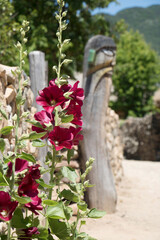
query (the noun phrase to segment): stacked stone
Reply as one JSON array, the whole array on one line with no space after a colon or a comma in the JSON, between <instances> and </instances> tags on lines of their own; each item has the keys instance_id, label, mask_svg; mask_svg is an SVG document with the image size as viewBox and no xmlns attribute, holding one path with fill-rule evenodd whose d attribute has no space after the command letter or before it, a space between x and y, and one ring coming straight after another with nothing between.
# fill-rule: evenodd
<instances>
[{"instance_id":1,"label":"stacked stone","mask_svg":"<svg viewBox=\"0 0 160 240\"><path fill-rule=\"evenodd\" d=\"M122 165L123 157L123 146L121 137L121 133L119 127L119 117L111 108L107 108L106 115L105 125L106 133L106 139L105 137L106 144L106 148L109 156L110 162L116 185L121 181L123 174L123 169Z\"/></svg>"},{"instance_id":2,"label":"stacked stone","mask_svg":"<svg viewBox=\"0 0 160 240\"><path fill-rule=\"evenodd\" d=\"M13 117L16 111L16 97L18 86L18 80L14 75L13 73L16 69L16 67L10 67L0 64L0 100L1 108L3 108L7 114L8 120L4 119L0 120L0 129L4 127L5 126L11 126L13 125L13 121L12 117ZM36 108L32 106L34 96L31 90L30 83L29 83L27 87L22 87L23 98L26 99L24 106L21 107L21 112L28 111L29 113L29 119L33 119L33 117L36 111ZM5 152L8 153L9 151L13 151L15 146L15 138L14 133L12 133L6 136L0 136L4 138L6 145L6 147ZM24 121L26 120L21 119L20 127L18 132L19 136L22 136L22 134L28 134L31 130L31 124ZM35 147L33 147L29 140L26 140L26 144L25 151L32 154L36 157L37 155L37 151ZM25 79L25 75L22 78L22 84Z\"/></svg>"}]
</instances>

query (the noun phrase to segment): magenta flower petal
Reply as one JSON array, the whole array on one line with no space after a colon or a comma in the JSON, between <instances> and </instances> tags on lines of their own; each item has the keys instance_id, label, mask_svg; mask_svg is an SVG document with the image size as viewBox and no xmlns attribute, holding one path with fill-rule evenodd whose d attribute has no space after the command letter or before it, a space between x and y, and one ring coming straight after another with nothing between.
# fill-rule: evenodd
<instances>
[{"instance_id":1,"label":"magenta flower petal","mask_svg":"<svg viewBox=\"0 0 160 240\"><path fill-rule=\"evenodd\" d=\"M23 196L25 195L29 197L34 197L38 195L38 188L39 184L37 183L36 182L33 178L31 174L30 173L28 174L22 179L18 188L18 192L19 196Z\"/></svg>"},{"instance_id":2,"label":"magenta flower petal","mask_svg":"<svg viewBox=\"0 0 160 240\"><path fill-rule=\"evenodd\" d=\"M40 122L40 123L44 129L45 128L46 128L45 124L47 124L51 122L53 125L54 123L54 114L52 114L44 110L41 111L36 113L35 113L34 117L36 121Z\"/></svg>"},{"instance_id":3,"label":"magenta flower petal","mask_svg":"<svg viewBox=\"0 0 160 240\"><path fill-rule=\"evenodd\" d=\"M25 207L29 209L31 211L37 215L39 215L37 211L35 210L42 210L43 208L41 204L42 201L40 200L42 199L37 196L33 197L35 198L30 198L33 200L29 203L25 204Z\"/></svg>"},{"instance_id":4,"label":"magenta flower petal","mask_svg":"<svg viewBox=\"0 0 160 240\"><path fill-rule=\"evenodd\" d=\"M15 173L21 172L22 171L28 168L28 162L26 160L17 158L15 164ZM12 162L10 162L9 161L8 166L7 176L10 177L12 173Z\"/></svg>"},{"instance_id":5,"label":"magenta flower petal","mask_svg":"<svg viewBox=\"0 0 160 240\"><path fill-rule=\"evenodd\" d=\"M77 128L71 127L69 128L73 135L72 144L74 145L78 145L80 140L83 140L83 135L78 133L83 129L80 127Z\"/></svg>"},{"instance_id":6,"label":"magenta flower petal","mask_svg":"<svg viewBox=\"0 0 160 240\"><path fill-rule=\"evenodd\" d=\"M43 89L43 90L39 92L39 96L36 99L37 104L43 106L43 107L47 112L52 113L55 107L62 104L66 101L65 97L63 96L63 92L61 88L60 89L57 85L53 85Z\"/></svg>"},{"instance_id":7,"label":"magenta flower petal","mask_svg":"<svg viewBox=\"0 0 160 240\"><path fill-rule=\"evenodd\" d=\"M82 126L83 123L81 119L82 115L81 111L81 107L78 105L77 105L73 102L71 102L67 108L66 107L67 113L68 115L72 114L74 117L74 119L70 122L76 125Z\"/></svg>"},{"instance_id":8,"label":"magenta flower petal","mask_svg":"<svg viewBox=\"0 0 160 240\"><path fill-rule=\"evenodd\" d=\"M37 235L41 233L39 232L37 227L31 227L26 229L22 229L21 228L20 233L18 237L19 240L32 240L32 236L35 235Z\"/></svg>"},{"instance_id":9,"label":"magenta flower petal","mask_svg":"<svg viewBox=\"0 0 160 240\"><path fill-rule=\"evenodd\" d=\"M83 88L78 88L78 85L79 81L77 81L69 91L73 93L69 96L72 98L71 102L74 102L80 105L81 107L83 104L84 96L84 92Z\"/></svg>"},{"instance_id":10,"label":"magenta flower petal","mask_svg":"<svg viewBox=\"0 0 160 240\"><path fill-rule=\"evenodd\" d=\"M16 208L18 204L18 202L16 201L11 201L11 197L10 196L7 192L1 191L0 192L0 219L4 220L5 221L9 221L12 217L12 215Z\"/></svg>"},{"instance_id":11,"label":"magenta flower petal","mask_svg":"<svg viewBox=\"0 0 160 240\"><path fill-rule=\"evenodd\" d=\"M49 139L52 145L54 145L57 151L62 149L66 147L66 148L70 149L72 148L72 144L71 140L73 139L73 135L69 129L68 128L64 128L57 126L55 127L54 127L53 131L51 131L49 135Z\"/></svg>"},{"instance_id":12,"label":"magenta flower petal","mask_svg":"<svg viewBox=\"0 0 160 240\"><path fill-rule=\"evenodd\" d=\"M39 179L41 177L39 167L41 166L38 164L30 166L29 167L29 171L28 171L30 175L31 175L33 179Z\"/></svg>"}]
</instances>

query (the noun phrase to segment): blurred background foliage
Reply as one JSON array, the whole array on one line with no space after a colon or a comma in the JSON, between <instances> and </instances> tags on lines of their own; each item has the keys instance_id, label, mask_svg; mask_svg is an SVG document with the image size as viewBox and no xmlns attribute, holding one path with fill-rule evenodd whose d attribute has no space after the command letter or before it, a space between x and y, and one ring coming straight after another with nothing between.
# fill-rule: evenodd
<instances>
[{"instance_id":1,"label":"blurred background foliage","mask_svg":"<svg viewBox=\"0 0 160 240\"><path fill-rule=\"evenodd\" d=\"M66 0L65 9L69 11L67 17L68 27L64 34L64 38L72 39L69 48L66 50L68 58L73 59L73 63L65 69L65 73L72 75L74 71L82 71L84 51L85 45L89 38L97 34L102 34L113 38L117 44L117 64L115 69L113 81L114 83L114 93L117 98L117 102L111 102L111 106L118 112L123 112L123 116L132 115L142 116L147 112L152 110L152 102L151 97L156 88L159 81L159 61L157 53L153 51L138 32L128 31L128 25L130 27L130 22L124 16L125 22L122 16L113 20L112 15L100 14L92 15L92 10L98 7L107 7L112 2L116 2L116 0ZM17 42L20 25L24 19L29 20L31 28L28 35L28 40L26 47L28 51L39 50L45 52L49 65L49 80L55 77L51 67L57 64L57 42L56 33L58 25L54 15L57 10L57 5L56 0L34 0L30 1L26 0L0 0L0 63L8 65L17 65L16 49L13 44ZM28 75L28 63L25 70Z\"/></svg>"}]
</instances>

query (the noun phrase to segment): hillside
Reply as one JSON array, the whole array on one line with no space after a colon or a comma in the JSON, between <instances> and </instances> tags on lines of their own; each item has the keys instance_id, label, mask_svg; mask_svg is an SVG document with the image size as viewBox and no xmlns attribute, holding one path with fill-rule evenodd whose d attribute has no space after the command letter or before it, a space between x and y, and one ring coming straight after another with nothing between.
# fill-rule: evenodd
<instances>
[{"instance_id":1,"label":"hillside","mask_svg":"<svg viewBox=\"0 0 160 240\"><path fill-rule=\"evenodd\" d=\"M134 29L135 31L137 30L142 34L143 34L145 39L151 46L154 49L160 54L160 5L154 5L147 8L142 8L138 7L126 9L119 12L114 16L107 14L104 15L106 19L106 20L110 21L111 24L113 24L123 18L128 25L128 27Z\"/></svg>"}]
</instances>

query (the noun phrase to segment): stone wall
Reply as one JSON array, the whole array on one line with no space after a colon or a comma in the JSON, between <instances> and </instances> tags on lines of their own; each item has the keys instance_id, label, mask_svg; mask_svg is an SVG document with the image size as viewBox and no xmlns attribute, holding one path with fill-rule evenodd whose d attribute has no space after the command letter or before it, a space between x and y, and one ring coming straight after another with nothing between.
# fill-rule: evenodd
<instances>
[{"instance_id":1,"label":"stone wall","mask_svg":"<svg viewBox=\"0 0 160 240\"><path fill-rule=\"evenodd\" d=\"M107 108L106 113L106 120L105 124L106 134L106 139L105 139L111 165L116 185L120 182L123 176L123 168L122 164L123 158L123 146L121 132L119 126L119 117L115 112L115 111L110 108Z\"/></svg>"},{"instance_id":2,"label":"stone wall","mask_svg":"<svg viewBox=\"0 0 160 240\"><path fill-rule=\"evenodd\" d=\"M123 137L124 149L124 154L127 159L147 160L156 161L160 161L160 113L155 113L157 114L149 114L142 118L136 118L130 117L122 124L121 128Z\"/></svg>"}]
</instances>

